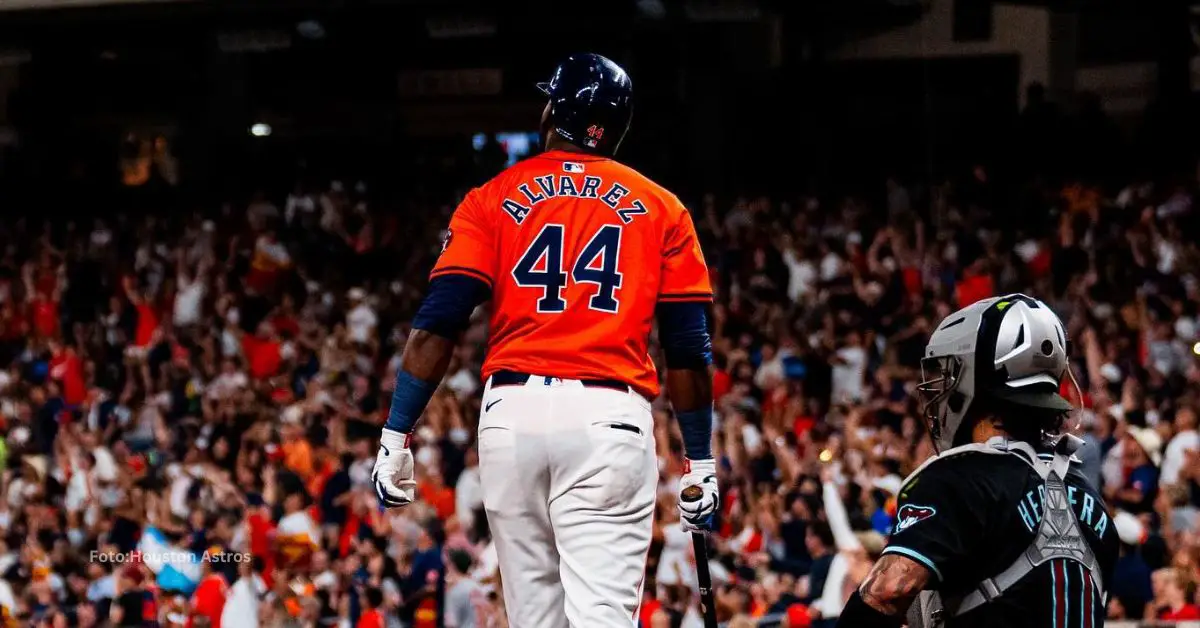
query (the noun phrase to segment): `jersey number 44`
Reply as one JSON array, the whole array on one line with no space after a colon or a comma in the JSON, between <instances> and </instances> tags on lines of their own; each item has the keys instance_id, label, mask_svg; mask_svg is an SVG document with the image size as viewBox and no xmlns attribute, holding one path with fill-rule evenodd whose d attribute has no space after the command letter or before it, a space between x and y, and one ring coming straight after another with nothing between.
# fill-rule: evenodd
<instances>
[{"instance_id":1,"label":"jersey number 44","mask_svg":"<svg viewBox=\"0 0 1200 628\"><path fill-rule=\"evenodd\" d=\"M567 303L563 296L568 280L568 274L565 270L567 262L563 258L565 226L560 224L547 223L519 259L512 271L512 276L517 285L523 288L541 289L541 296L537 301L537 312L542 313L558 313L566 310ZM571 265L570 280L576 283L593 284L597 287L588 304L590 309L608 313L617 313L619 305L614 294L622 285L622 275L618 269L618 263L622 231L617 225L603 225L591 238Z\"/></svg>"}]
</instances>

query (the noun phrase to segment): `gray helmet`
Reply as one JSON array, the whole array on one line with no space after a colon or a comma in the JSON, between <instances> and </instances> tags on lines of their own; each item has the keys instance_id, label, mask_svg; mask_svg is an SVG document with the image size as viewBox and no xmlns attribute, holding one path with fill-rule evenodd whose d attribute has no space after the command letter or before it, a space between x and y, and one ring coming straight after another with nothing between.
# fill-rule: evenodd
<instances>
[{"instance_id":1,"label":"gray helmet","mask_svg":"<svg viewBox=\"0 0 1200 628\"><path fill-rule=\"evenodd\" d=\"M924 413L935 445L940 452L955 446L957 433L973 403L984 401L1000 402L1007 406L1039 410L1042 414L1065 413L1073 409L1073 405L1058 393L1062 377L1069 377L1066 334L1060 319L1044 303L1021 293L980 300L946 317L932 334L921 362L923 380L918 389L924 403Z\"/></svg>"}]
</instances>

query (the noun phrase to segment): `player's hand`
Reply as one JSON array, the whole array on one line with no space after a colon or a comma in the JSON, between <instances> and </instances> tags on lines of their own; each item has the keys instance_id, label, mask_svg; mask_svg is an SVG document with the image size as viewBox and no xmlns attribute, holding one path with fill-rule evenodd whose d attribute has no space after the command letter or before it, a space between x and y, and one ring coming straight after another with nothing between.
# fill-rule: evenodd
<instances>
[{"instance_id":1,"label":"player's hand","mask_svg":"<svg viewBox=\"0 0 1200 628\"><path fill-rule=\"evenodd\" d=\"M372 482L381 504L387 508L403 507L413 502L415 497L414 460L411 450L407 446L407 435L384 428L382 432L379 450L372 474Z\"/></svg>"},{"instance_id":2,"label":"player's hand","mask_svg":"<svg viewBox=\"0 0 1200 628\"><path fill-rule=\"evenodd\" d=\"M688 459L688 472L681 478L678 508L680 513L682 529L686 532L706 531L712 529L713 517L719 507L720 502L716 476L716 463L714 459L692 461ZM697 487L701 492L699 499L686 499L694 495L695 491L688 491L690 487Z\"/></svg>"}]
</instances>

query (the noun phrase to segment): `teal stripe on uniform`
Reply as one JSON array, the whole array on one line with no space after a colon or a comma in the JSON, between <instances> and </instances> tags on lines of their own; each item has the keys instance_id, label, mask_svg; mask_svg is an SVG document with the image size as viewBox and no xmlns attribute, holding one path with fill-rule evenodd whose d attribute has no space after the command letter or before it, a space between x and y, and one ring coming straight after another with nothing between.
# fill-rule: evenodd
<instances>
[{"instance_id":1,"label":"teal stripe on uniform","mask_svg":"<svg viewBox=\"0 0 1200 628\"><path fill-rule=\"evenodd\" d=\"M1084 566L1080 563L1076 563L1079 568L1081 588L1081 596L1080 615L1081 619L1080 624L1080 628L1085 628L1087 625L1087 615L1090 613L1090 609L1081 601L1089 598L1088 593L1082 590L1089 585L1088 581L1084 573Z\"/></svg>"},{"instance_id":2,"label":"teal stripe on uniform","mask_svg":"<svg viewBox=\"0 0 1200 628\"><path fill-rule=\"evenodd\" d=\"M1060 628L1057 621L1058 615L1057 576L1057 571L1052 561L1049 564L1051 570L1052 582L1050 589L1053 607L1052 608L1052 624L1054 628Z\"/></svg>"},{"instance_id":3,"label":"teal stripe on uniform","mask_svg":"<svg viewBox=\"0 0 1200 628\"><path fill-rule=\"evenodd\" d=\"M943 580L941 572L932 561L917 551L904 547L889 545L881 554L893 553L905 556L921 563L928 568L935 575L939 582Z\"/></svg>"}]
</instances>

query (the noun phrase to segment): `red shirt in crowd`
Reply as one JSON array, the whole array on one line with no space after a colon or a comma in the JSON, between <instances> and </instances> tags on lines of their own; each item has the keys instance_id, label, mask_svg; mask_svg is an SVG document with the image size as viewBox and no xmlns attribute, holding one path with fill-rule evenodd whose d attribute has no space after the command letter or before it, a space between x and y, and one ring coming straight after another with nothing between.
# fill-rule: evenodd
<instances>
[{"instance_id":1,"label":"red shirt in crowd","mask_svg":"<svg viewBox=\"0 0 1200 628\"><path fill-rule=\"evenodd\" d=\"M348 556L353 549L352 543L353 539L357 538L360 528L364 526L370 527L376 522L375 518L379 514L368 511L363 515L356 514L353 509L350 509L347 514L346 522L342 527L338 543L339 558Z\"/></svg>"},{"instance_id":2,"label":"red shirt in crowd","mask_svg":"<svg viewBox=\"0 0 1200 628\"><path fill-rule=\"evenodd\" d=\"M1090 393L1077 388L1072 384L1070 378L1064 378L1060 384L1059 394L1072 403L1077 405L1082 404L1082 408L1093 408L1093 403Z\"/></svg>"},{"instance_id":3,"label":"red shirt in crowd","mask_svg":"<svg viewBox=\"0 0 1200 628\"><path fill-rule=\"evenodd\" d=\"M251 511L246 520L249 531L250 543L250 554L263 557L264 563L263 578L268 587L273 586L274 554L271 550L272 540L275 529L274 524L264 509L260 507Z\"/></svg>"},{"instance_id":4,"label":"red shirt in crowd","mask_svg":"<svg viewBox=\"0 0 1200 628\"><path fill-rule=\"evenodd\" d=\"M243 353L247 361L250 376L255 379L265 379L278 373L282 360L280 351L281 345L280 341L261 339L255 336L245 335L242 340Z\"/></svg>"},{"instance_id":5,"label":"red shirt in crowd","mask_svg":"<svg viewBox=\"0 0 1200 628\"><path fill-rule=\"evenodd\" d=\"M56 337L58 333L59 319L57 302L44 295L39 294L31 303L31 315L36 333L42 337Z\"/></svg>"},{"instance_id":6,"label":"red shirt in crowd","mask_svg":"<svg viewBox=\"0 0 1200 628\"><path fill-rule=\"evenodd\" d=\"M157 329L159 324L158 317L153 308L148 304L144 302L140 302L135 305L137 316L137 322L135 331L134 346L142 348L148 347L153 341L154 334Z\"/></svg>"},{"instance_id":7,"label":"red shirt in crowd","mask_svg":"<svg viewBox=\"0 0 1200 628\"><path fill-rule=\"evenodd\" d=\"M289 315L281 314L271 318L271 324L280 335L286 337L294 337L299 336L300 330L299 324L295 318Z\"/></svg>"},{"instance_id":8,"label":"red shirt in crowd","mask_svg":"<svg viewBox=\"0 0 1200 628\"><path fill-rule=\"evenodd\" d=\"M718 402L732 389L732 380L728 373L722 369L716 369L713 374L712 391L712 396L714 401Z\"/></svg>"},{"instance_id":9,"label":"red shirt in crowd","mask_svg":"<svg viewBox=\"0 0 1200 628\"><path fill-rule=\"evenodd\" d=\"M444 521L455 513L455 494L452 488L445 486L435 487L428 483L422 483L418 489L419 493L423 496L423 500L433 506L439 518Z\"/></svg>"},{"instance_id":10,"label":"red shirt in crowd","mask_svg":"<svg viewBox=\"0 0 1200 628\"><path fill-rule=\"evenodd\" d=\"M901 270L902 280L908 294L920 294L922 290L923 284L921 273L921 269L917 267L906 267Z\"/></svg>"},{"instance_id":11,"label":"red shirt in crowd","mask_svg":"<svg viewBox=\"0 0 1200 628\"><path fill-rule=\"evenodd\" d=\"M1159 619L1164 620L1200 620L1200 606L1192 604L1183 604L1180 608L1175 610L1169 609L1159 613Z\"/></svg>"},{"instance_id":12,"label":"red shirt in crowd","mask_svg":"<svg viewBox=\"0 0 1200 628\"><path fill-rule=\"evenodd\" d=\"M731 537L734 531L732 514L739 500L739 492L736 486L730 489L727 495L722 495L721 503L722 513L721 519L722 523L719 532L719 536L726 538Z\"/></svg>"},{"instance_id":13,"label":"red shirt in crowd","mask_svg":"<svg viewBox=\"0 0 1200 628\"><path fill-rule=\"evenodd\" d=\"M786 387L782 386L775 386L764 395L761 412L767 414L784 407L788 404L788 392Z\"/></svg>"},{"instance_id":14,"label":"red shirt in crowd","mask_svg":"<svg viewBox=\"0 0 1200 628\"><path fill-rule=\"evenodd\" d=\"M438 618L440 610L435 596L428 596L420 601L414 614L413 628L437 628L440 624ZM427 586L432 586L436 584L437 580L437 571L430 571L427 575L426 582Z\"/></svg>"},{"instance_id":15,"label":"red shirt in crowd","mask_svg":"<svg viewBox=\"0 0 1200 628\"><path fill-rule=\"evenodd\" d=\"M652 618L655 612L660 609L662 605L660 601L656 599L649 599L642 603L639 613L640 628L650 628Z\"/></svg>"},{"instance_id":16,"label":"red shirt in crowd","mask_svg":"<svg viewBox=\"0 0 1200 628\"><path fill-rule=\"evenodd\" d=\"M802 415L795 418L793 424L793 431L798 439L804 436L805 433L811 429L816 423L815 418L806 415Z\"/></svg>"},{"instance_id":17,"label":"red shirt in crowd","mask_svg":"<svg viewBox=\"0 0 1200 628\"><path fill-rule=\"evenodd\" d=\"M43 263L34 282L34 290L41 294L48 295L56 293L58 288L58 274L53 266Z\"/></svg>"},{"instance_id":18,"label":"red shirt in crowd","mask_svg":"<svg viewBox=\"0 0 1200 628\"><path fill-rule=\"evenodd\" d=\"M1038 252L1027 264L1029 271L1034 278L1041 278L1050 275L1052 260L1052 255L1049 249L1045 247L1040 247Z\"/></svg>"},{"instance_id":19,"label":"red shirt in crowd","mask_svg":"<svg viewBox=\"0 0 1200 628\"><path fill-rule=\"evenodd\" d=\"M222 611L225 604L228 586L223 576L218 573L212 573L205 577L199 584L192 597L191 604L193 611L193 616L189 618L188 624L190 628L196 615L202 616L208 619L212 628L220 628Z\"/></svg>"},{"instance_id":20,"label":"red shirt in crowd","mask_svg":"<svg viewBox=\"0 0 1200 628\"><path fill-rule=\"evenodd\" d=\"M351 548L351 541L357 537L359 528L363 523L362 519L352 511L347 514L346 522L341 528L338 543L338 557L343 558L349 555Z\"/></svg>"},{"instance_id":21,"label":"red shirt in crowd","mask_svg":"<svg viewBox=\"0 0 1200 628\"><path fill-rule=\"evenodd\" d=\"M356 624L356 628L384 628L383 614L377 609L373 609L363 613Z\"/></svg>"},{"instance_id":22,"label":"red shirt in crowd","mask_svg":"<svg viewBox=\"0 0 1200 628\"><path fill-rule=\"evenodd\" d=\"M71 347L57 351L50 361L50 376L59 382L62 388L64 400L68 406L75 406L83 403L86 399L87 394L84 374L83 361Z\"/></svg>"},{"instance_id":23,"label":"red shirt in crowd","mask_svg":"<svg viewBox=\"0 0 1200 628\"><path fill-rule=\"evenodd\" d=\"M959 307L964 307L978 301L995 295L995 289L992 277L988 274L982 274L980 275L965 276L957 285L957 294Z\"/></svg>"}]
</instances>

